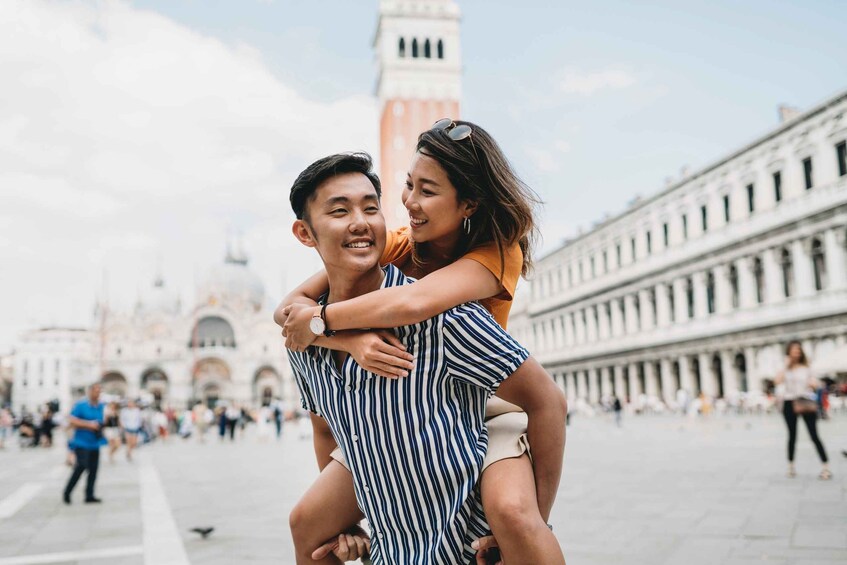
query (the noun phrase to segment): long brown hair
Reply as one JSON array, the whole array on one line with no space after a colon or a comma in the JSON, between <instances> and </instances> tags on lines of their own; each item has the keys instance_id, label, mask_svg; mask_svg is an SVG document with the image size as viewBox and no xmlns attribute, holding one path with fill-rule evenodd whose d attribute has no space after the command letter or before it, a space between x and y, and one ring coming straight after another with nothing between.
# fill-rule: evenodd
<instances>
[{"instance_id":1,"label":"long brown hair","mask_svg":"<svg viewBox=\"0 0 847 565\"><path fill-rule=\"evenodd\" d=\"M477 211L470 217L471 225L470 234L463 234L454 253L454 258L459 258L473 248L494 242L499 249L501 261L501 280L505 266L504 249L517 243L523 254L522 275L526 276L533 266L533 249L538 233L535 218L535 208L542 203L537 194L520 179L492 136L481 127L470 122L456 120L455 125L468 125L473 131L467 139L452 140L447 133L450 129L431 129L423 132L418 139L416 151L435 159L445 171L452 185L456 188L459 201L466 200L477 203ZM415 244L415 261L426 262L426 244Z\"/></svg>"},{"instance_id":2,"label":"long brown hair","mask_svg":"<svg viewBox=\"0 0 847 565\"><path fill-rule=\"evenodd\" d=\"M787 344L786 349L786 356L790 356L791 348L795 345L800 348L800 358L799 363L800 365L808 367L809 363L802 346L802 343L798 340L792 340Z\"/></svg>"}]
</instances>

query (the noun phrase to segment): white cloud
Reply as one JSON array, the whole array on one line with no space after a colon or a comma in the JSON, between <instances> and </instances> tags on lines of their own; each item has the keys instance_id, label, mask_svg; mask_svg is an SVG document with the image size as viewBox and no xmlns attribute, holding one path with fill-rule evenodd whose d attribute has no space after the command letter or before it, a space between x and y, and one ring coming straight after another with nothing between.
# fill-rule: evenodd
<instances>
[{"instance_id":1,"label":"white cloud","mask_svg":"<svg viewBox=\"0 0 847 565\"><path fill-rule=\"evenodd\" d=\"M591 95L601 90L624 89L637 83L636 76L625 70L608 69L604 70L587 72L574 69L567 69L563 73L559 86L561 91L568 94Z\"/></svg>"},{"instance_id":2,"label":"white cloud","mask_svg":"<svg viewBox=\"0 0 847 565\"><path fill-rule=\"evenodd\" d=\"M0 27L0 74L4 79L0 95L0 192L3 198L4 236L0 242L0 264L15 274L0 278L0 352L32 319L61 323L82 323L105 271L109 272L110 295L119 303L130 303L154 275L158 255L163 257L166 280L186 297L192 293L195 275L221 260L228 225L244 231L256 269L278 298L283 274L294 280L313 268L286 242L263 242L265 237L290 239L287 191L296 173L315 158L340 150L377 150L376 103L365 92L328 104L306 99L275 77L253 46L230 45L187 28L156 13L137 9L126 2L51 2L43 0L12 0L4 3ZM286 266L289 256L306 267Z\"/></svg>"}]
</instances>

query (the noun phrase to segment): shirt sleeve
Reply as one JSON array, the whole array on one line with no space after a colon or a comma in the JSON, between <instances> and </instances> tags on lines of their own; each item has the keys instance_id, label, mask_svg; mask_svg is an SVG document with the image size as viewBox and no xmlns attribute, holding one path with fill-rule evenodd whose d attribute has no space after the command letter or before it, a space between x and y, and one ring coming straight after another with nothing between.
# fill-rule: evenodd
<instances>
[{"instance_id":1,"label":"shirt sleeve","mask_svg":"<svg viewBox=\"0 0 847 565\"><path fill-rule=\"evenodd\" d=\"M85 419L85 417L83 413L82 406L80 403L76 403L73 408L70 415L75 418L80 419Z\"/></svg>"},{"instance_id":2,"label":"shirt sleeve","mask_svg":"<svg viewBox=\"0 0 847 565\"><path fill-rule=\"evenodd\" d=\"M503 300L512 300L522 271L523 263L523 255L518 243L504 248L502 261L497 243L492 243L474 248L467 253L462 258L472 259L485 267L500 281L504 291L495 297Z\"/></svg>"},{"instance_id":3,"label":"shirt sleeve","mask_svg":"<svg viewBox=\"0 0 847 565\"><path fill-rule=\"evenodd\" d=\"M409 227L401 227L401 228L387 232L385 248L379 262L383 266L394 262L402 258L412 251L412 244L408 234Z\"/></svg>"},{"instance_id":4,"label":"shirt sleeve","mask_svg":"<svg viewBox=\"0 0 847 565\"><path fill-rule=\"evenodd\" d=\"M308 370L307 364L303 358L307 353L297 353L289 351L288 353L289 359L295 379L296 383L301 395L301 404L302 408L317 415L320 415L310 387L305 377Z\"/></svg>"},{"instance_id":5,"label":"shirt sleeve","mask_svg":"<svg viewBox=\"0 0 847 565\"><path fill-rule=\"evenodd\" d=\"M467 384L487 389L494 393L501 382L513 374L529 357L529 352L502 328L493 318L490 313L477 303L466 303L444 313L444 338L446 363L450 376Z\"/></svg>"}]
</instances>

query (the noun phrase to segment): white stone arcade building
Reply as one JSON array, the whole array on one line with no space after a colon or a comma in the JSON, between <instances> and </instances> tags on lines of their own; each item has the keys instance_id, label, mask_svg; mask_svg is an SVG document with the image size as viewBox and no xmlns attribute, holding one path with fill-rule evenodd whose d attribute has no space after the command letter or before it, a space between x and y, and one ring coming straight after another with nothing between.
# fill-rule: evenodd
<instances>
[{"instance_id":1,"label":"white stone arcade building","mask_svg":"<svg viewBox=\"0 0 847 565\"><path fill-rule=\"evenodd\" d=\"M651 197L635 201L628 209L538 260L529 291L516 305L509 323L513 334L526 344L573 399L582 398L595 403L605 394L631 400L646 395L672 402L678 389L714 397L731 397L743 391L763 391L784 361L784 346L789 339L800 339L812 360L826 356L847 340L847 99L847 91L783 122L774 130L696 172L688 174Z\"/></svg>"}]
</instances>

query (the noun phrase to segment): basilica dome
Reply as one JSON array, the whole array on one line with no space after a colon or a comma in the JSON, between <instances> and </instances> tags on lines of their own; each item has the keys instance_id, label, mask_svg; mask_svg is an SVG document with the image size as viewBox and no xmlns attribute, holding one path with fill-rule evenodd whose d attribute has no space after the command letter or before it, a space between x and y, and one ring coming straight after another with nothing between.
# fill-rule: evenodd
<instances>
[{"instance_id":1,"label":"basilica dome","mask_svg":"<svg viewBox=\"0 0 847 565\"><path fill-rule=\"evenodd\" d=\"M181 309L181 302L179 296L174 292L167 288L162 277L157 275L151 288L142 294L136 306L136 313L141 314L149 314L160 313L170 315L175 315L179 313Z\"/></svg>"},{"instance_id":2,"label":"basilica dome","mask_svg":"<svg viewBox=\"0 0 847 565\"><path fill-rule=\"evenodd\" d=\"M263 306L265 295L264 286L260 278L248 268L248 259L243 250L235 250L229 248L224 263L214 267L209 273L205 281L199 286L197 298L198 305L227 305L236 309L247 308L257 311Z\"/></svg>"}]
</instances>

